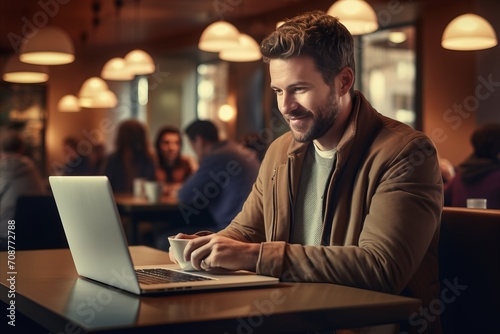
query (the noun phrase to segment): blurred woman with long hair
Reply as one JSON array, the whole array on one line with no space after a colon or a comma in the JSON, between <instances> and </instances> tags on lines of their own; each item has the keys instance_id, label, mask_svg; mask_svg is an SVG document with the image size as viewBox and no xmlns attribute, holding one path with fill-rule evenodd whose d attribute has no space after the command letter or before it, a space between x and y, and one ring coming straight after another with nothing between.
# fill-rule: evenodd
<instances>
[{"instance_id":1,"label":"blurred woman with long hair","mask_svg":"<svg viewBox=\"0 0 500 334\"><path fill-rule=\"evenodd\" d=\"M135 119L130 119L122 122L119 126L115 142L115 152L108 156L104 164L103 170L103 174L108 176L114 192L126 192L131 193L133 190L133 182L135 178L143 178L147 180L155 180L155 169L153 156L148 142L146 129L144 125Z\"/></svg>"}]
</instances>

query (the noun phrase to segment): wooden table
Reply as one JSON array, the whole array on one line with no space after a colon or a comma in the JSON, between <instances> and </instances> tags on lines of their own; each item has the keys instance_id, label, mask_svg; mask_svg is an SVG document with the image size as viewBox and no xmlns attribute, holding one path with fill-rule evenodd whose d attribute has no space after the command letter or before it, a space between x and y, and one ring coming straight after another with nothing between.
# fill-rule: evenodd
<instances>
[{"instance_id":1,"label":"wooden table","mask_svg":"<svg viewBox=\"0 0 500 334\"><path fill-rule=\"evenodd\" d=\"M129 218L130 220L132 232L131 231L129 243L133 245L137 244L138 230L140 222L148 221L151 222L171 222L179 220L181 216L177 200L175 197L167 196L161 197L160 201L156 203L151 203L145 198L134 197L133 195L123 194L116 194L115 199L118 209L121 215Z\"/></svg>"},{"instance_id":2,"label":"wooden table","mask_svg":"<svg viewBox=\"0 0 500 334\"><path fill-rule=\"evenodd\" d=\"M109 333L113 332L184 333L278 333L308 331L318 331L337 328L345 328L405 321L420 305L420 300L331 284L309 283L281 283L273 287L223 290L148 297L140 297L79 278L76 272L68 249L52 250L18 251L14 257L15 267L7 268L8 253L0 252L1 275L0 296L2 301L8 305L14 299L16 315L20 312L54 333ZM167 253L143 246L131 246L131 252L135 265L169 263ZM15 299L9 291L9 282L6 278L15 277ZM5 315L1 321L8 322Z\"/></svg>"}]
</instances>

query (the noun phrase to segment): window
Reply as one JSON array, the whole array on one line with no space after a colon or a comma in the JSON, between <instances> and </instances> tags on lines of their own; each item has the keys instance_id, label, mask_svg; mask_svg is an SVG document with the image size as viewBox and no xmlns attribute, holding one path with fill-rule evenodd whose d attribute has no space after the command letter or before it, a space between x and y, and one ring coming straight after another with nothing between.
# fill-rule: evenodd
<instances>
[{"instance_id":1,"label":"window","mask_svg":"<svg viewBox=\"0 0 500 334\"><path fill-rule=\"evenodd\" d=\"M383 29L374 33L361 36L358 40L361 44L359 59L361 59L359 73L360 71L361 90L371 103L373 107L382 114L417 128L418 124L418 114L416 108L416 57L415 26L408 25L403 27Z\"/></svg>"}]
</instances>

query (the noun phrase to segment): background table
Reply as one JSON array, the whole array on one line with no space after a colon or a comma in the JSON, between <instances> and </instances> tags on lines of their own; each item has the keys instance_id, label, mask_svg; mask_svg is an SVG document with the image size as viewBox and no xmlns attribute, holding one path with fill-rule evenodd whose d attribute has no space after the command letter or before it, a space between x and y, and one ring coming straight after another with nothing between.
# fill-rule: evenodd
<instances>
[{"instance_id":1,"label":"background table","mask_svg":"<svg viewBox=\"0 0 500 334\"><path fill-rule=\"evenodd\" d=\"M175 197L167 196L162 196L159 202L155 203L148 202L146 198L139 198L132 195L124 194L115 194L115 200L120 214L130 220L131 230L129 243L132 245L136 245L138 240L140 222L161 222L173 224L178 224L182 217L181 213L179 209L178 202Z\"/></svg>"},{"instance_id":2,"label":"background table","mask_svg":"<svg viewBox=\"0 0 500 334\"><path fill-rule=\"evenodd\" d=\"M282 283L269 287L224 290L146 297L137 296L80 278L76 273L69 249L55 250L21 251L16 253L15 266L16 312L21 312L54 333L73 333L138 332L146 330L150 333L160 332L207 333L243 333L317 331L334 328L344 328L404 321L420 307L420 300L331 284L309 283ZM131 253L135 264L148 264L169 263L168 253L142 246L132 246ZM7 252L0 252L1 275L0 296L4 303L10 303L8 295ZM2 316L4 322L9 320Z\"/></svg>"}]
</instances>

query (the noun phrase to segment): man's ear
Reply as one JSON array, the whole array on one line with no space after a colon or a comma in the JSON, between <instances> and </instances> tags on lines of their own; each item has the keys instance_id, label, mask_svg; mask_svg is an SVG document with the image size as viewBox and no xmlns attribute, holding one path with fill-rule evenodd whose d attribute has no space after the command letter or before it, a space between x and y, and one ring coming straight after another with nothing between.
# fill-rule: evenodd
<instances>
[{"instance_id":1,"label":"man's ear","mask_svg":"<svg viewBox=\"0 0 500 334\"><path fill-rule=\"evenodd\" d=\"M196 135L194 139L194 140L198 145L203 144L205 143L205 139L200 135Z\"/></svg>"},{"instance_id":2,"label":"man's ear","mask_svg":"<svg viewBox=\"0 0 500 334\"><path fill-rule=\"evenodd\" d=\"M354 83L354 73L351 67L344 67L339 73L337 76L339 83L340 88L338 92L340 96L347 94L350 90Z\"/></svg>"}]
</instances>

